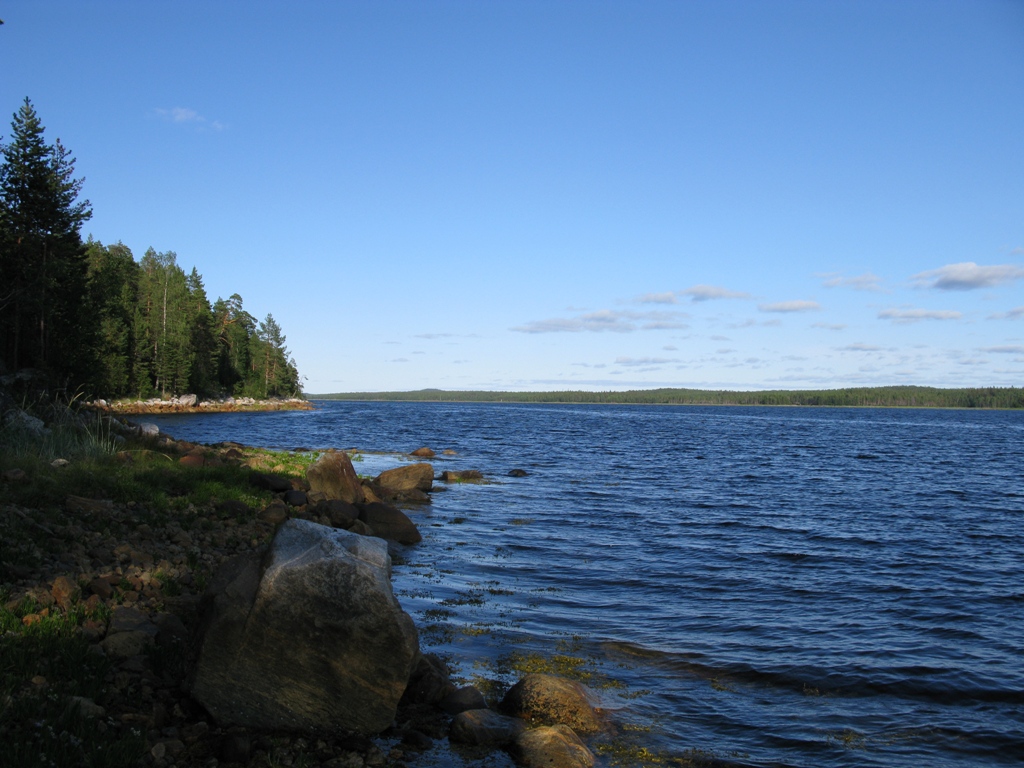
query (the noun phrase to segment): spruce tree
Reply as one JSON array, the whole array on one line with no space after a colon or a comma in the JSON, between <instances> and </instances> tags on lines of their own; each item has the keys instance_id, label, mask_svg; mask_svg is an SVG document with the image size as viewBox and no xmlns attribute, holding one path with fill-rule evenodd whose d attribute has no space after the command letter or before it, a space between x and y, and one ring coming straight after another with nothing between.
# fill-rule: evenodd
<instances>
[{"instance_id":1,"label":"spruce tree","mask_svg":"<svg viewBox=\"0 0 1024 768\"><path fill-rule=\"evenodd\" d=\"M0 167L0 330L2 337L0 356L9 368L35 367L48 373L53 382L74 387L84 381L90 362L92 324L84 321L87 269L85 251L80 235L81 225L91 217L90 202L78 199L84 180L74 178L74 159L58 139L53 145L46 144L43 126L28 97L13 118L11 141L0 145L3 161Z\"/></svg>"}]
</instances>

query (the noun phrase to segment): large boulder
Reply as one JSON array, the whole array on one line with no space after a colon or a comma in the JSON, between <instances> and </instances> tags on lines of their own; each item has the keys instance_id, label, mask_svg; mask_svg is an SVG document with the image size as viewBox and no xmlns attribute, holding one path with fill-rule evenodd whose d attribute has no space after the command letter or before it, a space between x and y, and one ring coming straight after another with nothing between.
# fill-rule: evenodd
<instances>
[{"instance_id":1,"label":"large boulder","mask_svg":"<svg viewBox=\"0 0 1024 768\"><path fill-rule=\"evenodd\" d=\"M535 725L552 725L563 724L580 733L590 733L600 730L601 723L594 709L589 703L586 690L581 684L554 675L542 674L528 674L510 689L501 702L501 710L509 715L522 718Z\"/></svg>"},{"instance_id":2,"label":"large boulder","mask_svg":"<svg viewBox=\"0 0 1024 768\"><path fill-rule=\"evenodd\" d=\"M389 560L385 541L294 519L281 525L263 565L254 557L236 559L218 573L204 599L203 630L192 682L192 694L222 726L340 735L346 733L375 734L391 725L418 653L418 639L411 617L403 611L392 593Z\"/></svg>"},{"instance_id":3,"label":"large boulder","mask_svg":"<svg viewBox=\"0 0 1024 768\"><path fill-rule=\"evenodd\" d=\"M362 485L347 454L341 451L329 451L320 456L316 462L307 469L307 478L312 492L323 492L328 499L339 499L353 504L364 501Z\"/></svg>"}]
</instances>

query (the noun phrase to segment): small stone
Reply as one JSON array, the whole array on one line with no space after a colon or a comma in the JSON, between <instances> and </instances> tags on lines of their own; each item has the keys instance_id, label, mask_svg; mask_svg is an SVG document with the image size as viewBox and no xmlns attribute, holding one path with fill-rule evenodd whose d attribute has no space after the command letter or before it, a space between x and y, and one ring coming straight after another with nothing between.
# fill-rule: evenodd
<instances>
[{"instance_id":1,"label":"small stone","mask_svg":"<svg viewBox=\"0 0 1024 768\"><path fill-rule=\"evenodd\" d=\"M275 499L260 513L259 517L263 521L273 525L278 525L288 519L289 515L288 507L281 501Z\"/></svg>"},{"instance_id":2,"label":"small stone","mask_svg":"<svg viewBox=\"0 0 1024 768\"><path fill-rule=\"evenodd\" d=\"M53 582L51 592L58 606L66 611L80 595L80 590L77 584L73 580L66 576L58 576Z\"/></svg>"},{"instance_id":3,"label":"small stone","mask_svg":"<svg viewBox=\"0 0 1024 768\"><path fill-rule=\"evenodd\" d=\"M88 587L93 594L104 600L110 599L113 594L113 588L108 579L101 578L97 578L90 581Z\"/></svg>"}]
</instances>

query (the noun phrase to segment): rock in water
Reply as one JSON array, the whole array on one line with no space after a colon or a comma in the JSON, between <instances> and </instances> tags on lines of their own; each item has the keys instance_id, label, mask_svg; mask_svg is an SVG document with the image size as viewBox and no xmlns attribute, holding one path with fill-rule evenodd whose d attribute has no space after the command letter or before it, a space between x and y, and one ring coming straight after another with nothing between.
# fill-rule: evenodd
<instances>
[{"instance_id":1,"label":"rock in water","mask_svg":"<svg viewBox=\"0 0 1024 768\"><path fill-rule=\"evenodd\" d=\"M271 546L262 575L256 558L235 560L218 575L204 599L204 631L192 684L192 694L222 726L234 726L338 735L349 732L371 735L389 727L395 716L398 702L406 688L418 649L416 629L393 595L390 580L390 563L385 542L302 520L290 520L281 526Z\"/></svg>"},{"instance_id":2,"label":"rock in water","mask_svg":"<svg viewBox=\"0 0 1024 768\"><path fill-rule=\"evenodd\" d=\"M364 497L361 483L347 454L340 451L331 451L322 455L307 471L307 478L312 492L323 492L327 499L339 499L352 504L362 502Z\"/></svg>"},{"instance_id":3,"label":"rock in water","mask_svg":"<svg viewBox=\"0 0 1024 768\"><path fill-rule=\"evenodd\" d=\"M524 731L517 736L510 750L517 763L525 768L590 768L596 763L593 755L570 727L563 725L544 726Z\"/></svg>"},{"instance_id":4,"label":"rock in water","mask_svg":"<svg viewBox=\"0 0 1024 768\"><path fill-rule=\"evenodd\" d=\"M596 712L589 702L585 687L574 681L548 674L535 673L526 675L507 692L500 706L506 714L521 718L536 725L552 725L563 724L580 733L590 733L600 730L601 724Z\"/></svg>"},{"instance_id":5,"label":"rock in water","mask_svg":"<svg viewBox=\"0 0 1024 768\"><path fill-rule=\"evenodd\" d=\"M433 468L430 463L414 463L416 464L405 465L381 472L376 479L377 484L389 494L394 494L414 490L426 492L432 490Z\"/></svg>"}]
</instances>

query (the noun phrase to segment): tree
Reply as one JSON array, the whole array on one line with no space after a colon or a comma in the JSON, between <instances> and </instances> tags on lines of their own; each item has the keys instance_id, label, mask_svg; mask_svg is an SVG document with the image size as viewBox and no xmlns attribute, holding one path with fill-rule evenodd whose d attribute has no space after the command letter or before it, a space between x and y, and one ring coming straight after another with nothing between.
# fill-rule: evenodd
<instances>
[{"instance_id":1,"label":"tree","mask_svg":"<svg viewBox=\"0 0 1024 768\"><path fill-rule=\"evenodd\" d=\"M293 396L299 392L298 375L293 362L289 359L283 331L272 315L268 314L264 321L260 323L252 342L252 369L253 375L250 379L251 388L256 396L263 397Z\"/></svg>"},{"instance_id":2,"label":"tree","mask_svg":"<svg viewBox=\"0 0 1024 768\"><path fill-rule=\"evenodd\" d=\"M231 295L228 300L218 299L213 308L215 333L219 348L218 380L224 389L235 394L241 394L245 389L247 377L250 369L250 340L256 326L256 319L243 308L243 298L236 293Z\"/></svg>"},{"instance_id":3,"label":"tree","mask_svg":"<svg viewBox=\"0 0 1024 768\"><path fill-rule=\"evenodd\" d=\"M217 390L218 348L214 333L214 318L201 276L194 266L186 281L188 293L187 316L190 334L190 344L193 356L189 385L190 391L201 395L210 394Z\"/></svg>"},{"instance_id":4,"label":"tree","mask_svg":"<svg viewBox=\"0 0 1024 768\"><path fill-rule=\"evenodd\" d=\"M134 364L135 335L134 318L138 300L139 268L129 248L120 243L107 247L90 239L86 248L88 262L89 316L96 325L95 368L89 382L93 390L106 396L118 396L132 393L137 388L137 375Z\"/></svg>"},{"instance_id":5,"label":"tree","mask_svg":"<svg viewBox=\"0 0 1024 768\"><path fill-rule=\"evenodd\" d=\"M148 382L152 390L162 395L183 393L188 387L193 358L188 321L189 294L185 274L177 264L175 252L158 253L149 247L140 264L139 293L139 309L135 317L137 354L137 364L148 373Z\"/></svg>"},{"instance_id":6,"label":"tree","mask_svg":"<svg viewBox=\"0 0 1024 768\"><path fill-rule=\"evenodd\" d=\"M85 179L74 179L74 159L58 139L52 146L43 139L45 130L28 97L12 120L12 141L0 146L4 162L0 166L0 322L2 337L1 356L12 368L35 367L48 372L57 382L74 384L84 380L89 364L87 354L94 348L88 338L93 326L82 322L87 274L86 256L80 235L81 225L92 216L89 200L78 200Z\"/></svg>"}]
</instances>

